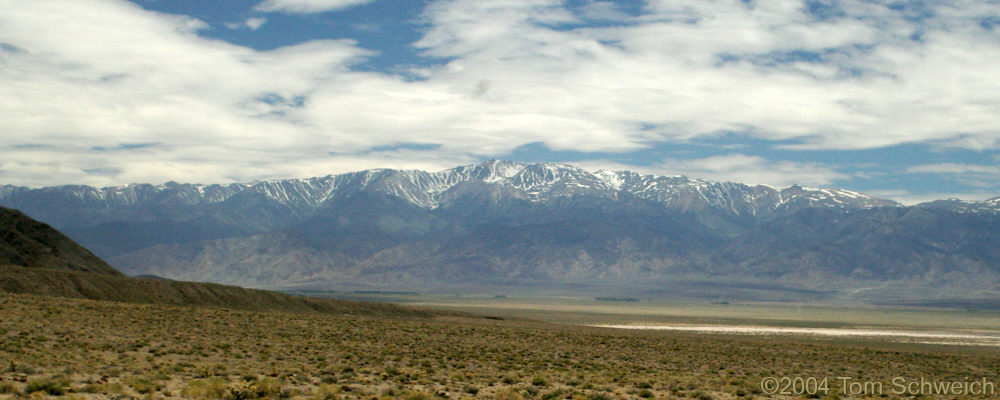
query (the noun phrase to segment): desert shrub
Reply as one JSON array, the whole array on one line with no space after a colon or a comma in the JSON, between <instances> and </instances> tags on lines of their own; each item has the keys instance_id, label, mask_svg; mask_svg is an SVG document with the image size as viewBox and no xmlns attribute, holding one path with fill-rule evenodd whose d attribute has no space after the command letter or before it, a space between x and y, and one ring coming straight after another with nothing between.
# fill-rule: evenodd
<instances>
[{"instance_id":1,"label":"desert shrub","mask_svg":"<svg viewBox=\"0 0 1000 400\"><path fill-rule=\"evenodd\" d=\"M340 388L334 385L328 384L320 384L314 393L313 399L318 400L334 400L338 399L338 393L340 393Z\"/></svg>"},{"instance_id":2,"label":"desert shrub","mask_svg":"<svg viewBox=\"0 0 1000 400\"><path fill-rule=\"evenodd\" d=\"M611 400L608 396L598 393L594 393L596 394L592 394L586 399L591 400Z\"/></svg>"},{"instance_id":3,"label":"desert shrub","mask_svg":"<svg viewBox=\"0 0 1000 400\"><path fill-rule=\"evenodd\" d=\"M79 389L80 392L84 393L109 395L114 394L121 394L123 391L123 386L119 383L115 383L93 384L88 384Z\"/></svg>"},{"instance_id":4,"label":"desert shrub","mask_svg":"<svg viewBox=\"0 0 1000 400\"><path fill-rule=\"evenodd\" d=\"M558 398L564 394L566 390L560 389L556 389L556 390L546 393L541 396L541 400L549 400Z\"/></svg>"},{"instance_id":5,"label":"desert shrub","mask_svg":"<svg viewBox=\"0 0 1000 400\"><path fill-rule=\"evenodd\" d=\"M431 400L432 396L425 393L419 392L413 392L405 394L403 397L402 396L403 400Z\"/></svg>"},{"instance_id":6,"label":"desert shrub","mask_svg":"<svg viewBox=\"0 0 1000 400\"><path fill-rule=\"evenodd\" d=\"M141 394L147 394L157 392L163 389L164 385L160 382L149 378L141 377L135 377L128 379L127 384Z\"/></svg>"},{"instance_id":7,"label":"desert shrub","mask_svg":"<svg viewBox=\"0 0 1000 400\"><path fill-rule=\"evenodd\" d=\"M691 398L692 397L699 400L713 400L716 398L715 397L701 390L698 390L691 394Z\"/></svg>"},{"instance_id":8,"label":"desert shrub","mask_svg":"<svg viewBox=\"0 0 1000 400\"><path fill-rule=\"evenodd\" d=\"M229 384L227 388L228 394L227 399L232 400L258 399L269 398L276 398L287 397L279 380L274 378L265 378L259 379L255 376L244 376L242 380Z\"/></svg>"},{"instance_id":9,"label":"desert shrub","mask_svg":"<svg viewBox=\"0 0 1000 400\"><path fill-rule=\"evenodd\" d=\"M479 392L479 388L473 385L465 385L462 390L466 393L473 395L475 395Z\"/></svg>"},{"instance_id":10,"label":"desert shrub","mask_svg":"<svg viewBox=\"0 0 1000 400\"><path fill-rule=\"evenodd\" d=\"M37 371L33 368L29 366L25 365L21 365L11 362L7 368L6 372L13 372L25 374L30 375L35 374Z\"/></svg>"},{"instance_id":11,"label":"desert shrub","mask_svg":"<svg viewBox=\"0 0 1000 400\"><path fill-rule=\"evenodd\" d=\"M28 381L25 392L29 394L37 392L44 392L50 395L60 396L66 393L68 387L70 382L67 378L59 377L55 377L51 378L37 378Z\"/></svg>"},{"instance_id":12,"label":"desert shrub","mask_svg":"<svg viewBox=\"0 0 1000 400\"><path fill-rule=\"evenodd\" d=\"M544 377L539 376L535 376L534 378L533 376L531 383L535 386L544 386L548 383L547 382Z\"/></svg>"},{"instance_id":13,"label":"desert shrub","mask_svg":"<svg viewBox=\"0 0 1000 400\"><path fill-rule=\"evenodd\" d=\"M228 386L228 398L232 400L244 400L257 398L256 391L253 381L248 381L244 380L242 381L234 382Z\"/></svg>"},{"instance_id":14,"label":"desert shrub","mask_svg":"<svg viewBox=\"0 0 1000 400\"><path fill-rule=\"evenodd\" d=\"M653 392L648 389L643 389L638 392L639 397L644 398L652 398L653 396Z\"/></svg>"},{"instance_id":15,"label":"desert shrub","mask_svg":"<svg viewBox=\"0 0 1000 400\"><path fill-rule=\"evenodd\" d=\"M516 391L510 388L504 388L497 391L494 396L495 400L523 400L523 396Z\"/></svg>"},{"instance_id":16,"label":"desert shrub","mask_svg":"<svg viewBox=\"0 0 1000 400\"><path fill-rule=\"evenodd\" d=\"M189 382L182 391L183 396L195 399L219 399L225 396L228 391L227 385L224 379L217 377L200 379Z\"/></svg>"},{"instance_id":17,"label":"desert shrub","mask_svg":"<svg viewBox=\"0 0 1000 400\"><path fill-rule=\"evenodd\" d=\"M17 389L12 382L4 382L0 384L0 394L12 394L17 392Z\"/></svg>"},{"instance_id":18,"label":"desert shrub","mask_svg":"<svg viewBox=\"0 0 1000 400\"><path fill-rule=\"evenodd\" d=\"M256 395L261 398L270 398L279 396L283 393L283 385L278 379L272 378L262 378L253 383Z\"/></svg>"}]
</instances>

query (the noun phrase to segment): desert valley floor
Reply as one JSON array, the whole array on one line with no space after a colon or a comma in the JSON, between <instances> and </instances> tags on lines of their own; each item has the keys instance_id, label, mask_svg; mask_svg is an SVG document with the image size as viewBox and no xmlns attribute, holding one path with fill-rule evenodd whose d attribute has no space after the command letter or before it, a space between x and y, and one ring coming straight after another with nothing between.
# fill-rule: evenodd
<instances>
[{"instance_id":1,"label":"desert valley floor","mask_svg":"<svg viewBox=\"0 0 1000 400\"><path fill-rule=\"evenodd\" d=\"M615 399L664 398L724 399L739 398L866 398L868 394L843 393L835 380L823 394L785 396L762 391L762 380L772 377L830 378L843 377L885 384L883 397L897 397L890 390L893 378L945 381L1000 380L1000 348L991 346L938 345L845 338L815 338L791 335L720 335L695 332L608 329L569 323L564 313L562 323L528 320L507 309L477 307L481 312L460 312L438 308L424 312L394 312L392 308L354 308L345 313L255 312L221 308L139 304L11 294L0 295L0 398L159 398L226 399L273 398L326 399L438 398L551 399ZM942 396L946 398L978 398L983 396Z\"/></svg>"}]
</instances>

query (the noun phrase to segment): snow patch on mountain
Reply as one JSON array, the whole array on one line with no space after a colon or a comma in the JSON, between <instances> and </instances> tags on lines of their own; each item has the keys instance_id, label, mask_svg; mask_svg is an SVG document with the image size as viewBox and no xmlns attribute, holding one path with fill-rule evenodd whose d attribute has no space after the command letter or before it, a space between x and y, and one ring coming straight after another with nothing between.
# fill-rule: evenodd
<instances>
[{"instance_id":1,"label":"snow patch on mountain","mask_svg":"<svg viewBox=\"0 0 1000 400\"><path fill-rule=\"evenodd\" d=\"M66 186L31 189L8 186L0 186L0 200L16 197L47 196L69 197L80 203L96 206L114 206L133 205L151 202L173 202L190 205L220 203L241 196L258 196L288 208L302 211L315 210L331 199L366 192L393 196L420 207L432 209L439 207L447 192L460 183L473 182L500 187L524 193L530 201L545 202L556 198L574 196L591 196L616 200L625 194L661 204L680 211L714 208L738 215L757 216L805 207L866 208L900 205L894 202L843 189L814 188L795 185L780 189L765 185L749 186L741 183L721 182L677 176L644 175L630 171L588 171L572 165L549 163L521 163L509 161L492 160L435 172L408 170L375 169L343 174L303 179L283 179L221 185L183 184L171 182L160 185L137 184L100 188L84 186ZM1000 197L990 203L994 210L1000 204Z\"/></svg>"}]
</instances>

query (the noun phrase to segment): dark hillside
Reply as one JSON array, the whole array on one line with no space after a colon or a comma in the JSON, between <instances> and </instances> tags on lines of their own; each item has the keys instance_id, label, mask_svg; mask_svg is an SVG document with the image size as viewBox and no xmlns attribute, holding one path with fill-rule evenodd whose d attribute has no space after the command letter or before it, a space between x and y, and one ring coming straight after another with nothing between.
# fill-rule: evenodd
<instances>
[{"instance_id":1,"label":"dark hillside","mask_svg":"<svg viewBox=\"0 0 1000 400\"><path fill-rule=\"evenodd\" d=\"M314 312L361 315L410 316L432 316L429 312L410 309L390 304L362 302L294 296L272 291L250 289L218 284L176 281L164 279L141 279L109 274L100 274L78 271L8 266L0 266L0 292L16 293L137 303L147 303L217 307L256 311Z\"/></svg>"},{"instance_id":2,"label":"dark hillside","mask_svg":"<svg viewBox=\"0 0 1000 400\"><path fill-rule=\"evenodd\" d=\"M121 273L87 250L48 225L34 220L16 210L0 207L0 265L12 265L21 267L68 271L78 271L122 277Z\"/></svg>"},{"instance_id":3,"label":"dark hillside","mask_svg":"<svg viewBox=\"0 0 1000 400\"><path fill-rule=\"evenodd\" d=\"M0 292L16 293L124 302L206 306L247 310L275 310L297 312L315 312L362 315L431 316L429 312L414 310L389 304L359 302L291 296L283 293L216 284L178 281L166 279L144 279L127 277L64 235L47 225L34 220L15 210L0 207Z\"/></svg>"}]
</instances>

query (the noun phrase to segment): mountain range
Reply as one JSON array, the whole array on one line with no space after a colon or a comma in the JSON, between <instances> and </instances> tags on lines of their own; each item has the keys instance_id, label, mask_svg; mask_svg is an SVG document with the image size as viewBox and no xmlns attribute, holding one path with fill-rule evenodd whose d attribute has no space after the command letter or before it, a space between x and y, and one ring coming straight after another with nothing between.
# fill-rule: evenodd
<instances>
[{"instance_id":1,"label":"mountain range","mask_svg":"<svg viewBox=\"0 0 1000 400\"><path fill-rule=\"evenodd\" d=\"M64 186L40 188L0 186L0 205L15 208L56 227L128 275L150 274L170 278L279 289L390 290L539 295L633 295L655 298L702 298L744 300L797 300L830 299L875 302L926 302L997 298L1000 291L1000 197L980 202L944 200L909 206L847 190L793 186L782 188L670 176L651 176L628 171L589 171L569 165L491 161L434 172L380 169L305 179L287 179L223 185L178 184L135 184L112 187Z\"/></svg>"}]
</instances>

